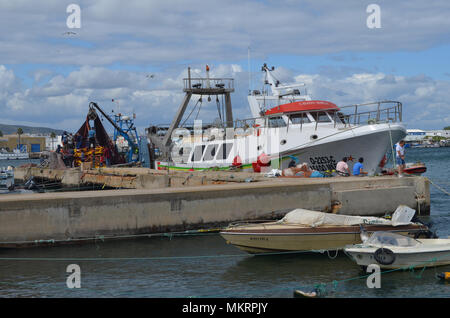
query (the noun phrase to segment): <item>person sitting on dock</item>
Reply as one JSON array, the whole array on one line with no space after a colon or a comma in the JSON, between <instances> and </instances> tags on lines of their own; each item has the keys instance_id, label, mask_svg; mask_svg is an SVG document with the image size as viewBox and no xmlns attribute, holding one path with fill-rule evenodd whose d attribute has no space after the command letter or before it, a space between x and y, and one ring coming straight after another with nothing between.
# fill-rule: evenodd
<instances>
[{"instance_id":1,"label":"person sitting on dock","mask_svg":"<svg viewBox=\"0 0 450 318\"><path fill-rule=\"evenodd\" d=\"M292 160L287 168L282 170L282 176L291 177L297 176L295 175L300 172L304 170L303 166L308 164L305 163L297 165L296 165L294 161L292 165Z\"/></svg>"},{"instance_id":2,"label":"person sitting on dock","mask_svg":"<svg viewBox=\"0 0 450 318\"><path fill-rule=\"evenodd\" d=\"M297 166L284 169L282 175L286 177L311 178L324 177L324 175L318 171L309 168L306 162L305 163L297 165Z\"/></svg>"},{"instance_id":3,"label":"person sitting on dock","mask_svg":"<svg viewBox=\"0 0 450 318\"><path fill-rule=\"evenodd\" d=\"M361 156L358 161L353 167L353 175L356 176L363 176L368 174L368 172L363 171L364 167L363 166L363 162L364 160Z\"/></svg>"},{"instance_id":4,"label":"person sitting on dock","mask_svg":"<svg viewBox=\"0 0 450 318\"><path fill-rule=\"evenodd\" d=\"M351 174L351 173L348 166L347 161L348 160L347 157L344 157L342 160L337 163L336 170L337 174L341 176L350 176Z\"/></svg>"}]
</instances>

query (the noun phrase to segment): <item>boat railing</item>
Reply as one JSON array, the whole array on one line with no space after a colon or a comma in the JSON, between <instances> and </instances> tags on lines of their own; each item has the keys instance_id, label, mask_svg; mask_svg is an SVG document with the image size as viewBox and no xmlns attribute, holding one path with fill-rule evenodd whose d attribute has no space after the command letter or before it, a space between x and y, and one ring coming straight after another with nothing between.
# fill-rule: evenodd
<instances>
[{"instance_id":1,"label":"boat railing","mask_svg":"<svg viewBox=\"0 0 450 318\"><path fill-rule=\"evenodd\" d=\"M222 94L226 92L234 92L234 78L193 78L189 77L183 79L184 87L184 92L190 92L196 94L202 94L206 95L211 94L211 95L218 94Z\"/></svg>"},{"instance_id":2,"label":"boat railing","mask_svg":"<svg viewBox=\"0 0 450 318\"><path fill-rule=\"evenodd\" d=\"M341 122L345 124L345 126L354 126L372 124L395 122L402 122L402 103L397 101L377 101L379 102L374 102L344 106L340 106L340 112L335 112L334 116L339 118ZM338 122L336 119L334 123Z\"/></svg>"},{"instance_id":3,"label":"boat railing","mask_svg":"<svg viewBox=\"0 0 450 318\"><path fill-rule=\"evenodd\" d=\"M398 122L402 122L402 103L395 101L382 101L378 102L342 106L338 112L334 109L329 109L301 111L289 113L288 116L302 114L306 117L306 112L311 114L318 113L329 112L333 119L335 127L340 124L344 128L350 128L354 126L377 124L381 123ZM262 121L261 118L234 119L233 129L241 129L246 130L250 128L263 128L267 125L270 127L277 127L270 123L266 120ZM202 123L200 128L202 135L209 129L213 128L226 129L226 123L217 121L213 123ZM153 135L164 136L170 125L163 125L153 126ZM188 130L193 136L197 130L194 124L188 124L176 129L184 128ZM315 129L318 130L318 125L322 123L320 120L315 122ZM308 123L301 120L301 126ZM267 117L280 117L280 114ZM290 123L283 125L289 127Z\"/></svg>"}]
</instances>

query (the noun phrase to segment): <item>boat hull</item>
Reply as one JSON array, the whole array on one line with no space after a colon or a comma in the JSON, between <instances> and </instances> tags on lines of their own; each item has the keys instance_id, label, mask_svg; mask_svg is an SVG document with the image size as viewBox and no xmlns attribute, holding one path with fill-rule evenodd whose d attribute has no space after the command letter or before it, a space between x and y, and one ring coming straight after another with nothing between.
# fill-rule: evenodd
<instances>
[{"instance_id":1,"label":"boat hull","mask_svg":"<svg viewBox=\"0 0 450 318\"><path fill-rule=\"evenodd\" d=\"M287 168L293 156L297 159L299 163L306 162L312 169L323 172L335 170L337 163L344 157L348 157L348 163L350 170L360 157L364 158L364 169L371 176L379 171L379 164L390 147L406 135L406 128L401 124L377 124L341 129L335 129L321 136L317 131L293 133L295 129L291 128L289 138L278 131L276 134L271 135L270 131L263 129L261 138L266 138L265 142L258 141L259 139L248 137L247 141L240 142L241 146L245 144L249 149L257 148L257 143L270 144L269 140L277 145L281 140L274 140L272 135L280 136L279 139L291 141L284 146L280 146L275 153L263 148L260 152L248 157L242 157L242 164L239 168L245 171L255 171L254 167L257 160L257 156L266 153L271 159L270 165L260 171L267 172L274 168L283 169ZM193 163L182 163L170 164L166 162L156 162L156 168L160 170L183 170L188 171L213 169L227 170L234 166L232 160L236 154L229 156L227 161L217 161ZM305 142L304 138L310 134L318 134L317 140ZM247 151L239 151L240 156ZM240 141L235 141L236 146Z\"/></svg>"},{"instance_id":2,"label":"boat hull","mask_svg":"<svg viewBox=\"0 0 450 318\"><path fill-rule=\"evenodd\" d=\"M282 156L291 155L298 158L302 162L307 162L312 169L320 171L331 171L335 169L338 162L344 157L348 158L349 169L351 170L360 157L364 158L364 169L370 175L375 174L379 169L379 165L385 154L390 149L391 143L394 144L406 136L406 131L402 124L380 124L378 125L359 127L347 132L337 138L325 138L322 143L282 154ZM283 162L282 167L283 169L288 167L290 159L288 156Z\"/></svg>"},{"instance_id":3,"label":"boat hull","mask_svg":"<svg viewBox=\"0 0 450 318\"><path fill-rule=\"evenodd\" d=\"M450 265L450 248L440 251L423 251L414 253L414 252L400 252L393 249L392 250L394 254L394 262L391 264L380 264L376 259L374 255L375 251L379 248L373 248L368 251L361 251L361 249L353 248L344 250L360 267L366 267L372 264L375 264L379 266L383 269L393 269L414 267L415 268L419 268L435 266L441 266Z\"/></svg>"},{"instance_id":4,"label":"boat hull","mask_svg":"<svg viewBox=\"0 0 450 318\"><path fill-rule=\"evenodd\" d=\"M339 250L344 248L348 245L357 244L361 243L360 232L360 226L328 226L310 227L294 225L279 225L273 223L270 225L266 225L239 227L226 229L219 234L229 243L248 253L286 252L295 251L310 251ZM394 227L383 225L374 225L364 226L365 230L369 233L376 231L386 231L404 235L413 236L424 230L423 226L415 224Z\"/></svg>"}]
</instances>

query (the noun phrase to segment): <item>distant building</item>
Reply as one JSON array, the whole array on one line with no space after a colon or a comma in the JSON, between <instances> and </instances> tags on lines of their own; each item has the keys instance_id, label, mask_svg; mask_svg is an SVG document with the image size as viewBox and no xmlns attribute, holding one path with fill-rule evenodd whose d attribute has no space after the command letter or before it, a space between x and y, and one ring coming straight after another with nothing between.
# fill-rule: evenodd
<instances>
[{"instance_id":1,"label":"distant building","mask_svg":"<svg viewBox=\"0 0 450 318\"><path fill-rule=\"evenodd\" d=\"M27 152L40 152L45 150L46 144L46 138L43 136L34 136L23 134L20 137L20 146L19 143L19 136L16 134L12 135L5 135L2 137L0 137L0 149L4 149L8 151L12 151L14 149L18 148L23 150Z\"/></svg>"},{"instance_id":2,"label":"distant building","mask_svg":"<svg viewBox=\"0 0 450 318\"><path fill-rule=\"evenodd\" d=\"M431 131L426 131L426 136L428 137L432 137L436 136L441 137L450 138L450 130L429 130Z\"/></svg>"},{"instance_id":3,"label":"distant building","mask_svg":"<svg viewBox=\"0 0 450 318\"><path fill-rule=\"evenodd\" d=\"M404 140L407 142L419 142L424 140L427 132L423 130L415 129L407 129L407 135Z\"/></svg>"},{"instance_id":4,"label":"distant building","mask_svg":"<svg viewBox=\"0 0 450 318\"><path fill-rule=\"evenodd\" d=\"M45 136L46 144L46 150L53 151L55 151L56 150L58 145L61 145L62 147L62 136L60 135L54 136L56 137L52 139L49 135Z\"/></svg>"}]
</instances>

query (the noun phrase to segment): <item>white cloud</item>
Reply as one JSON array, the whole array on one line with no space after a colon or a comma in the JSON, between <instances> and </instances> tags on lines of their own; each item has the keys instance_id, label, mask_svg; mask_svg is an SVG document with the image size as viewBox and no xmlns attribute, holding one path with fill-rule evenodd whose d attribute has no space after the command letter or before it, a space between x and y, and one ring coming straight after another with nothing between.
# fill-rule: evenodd
<instances>
[{"instance_id":1,"label":"white cloud","mask_svg":"<svg viewBox=\"0 0 450 318\"><path fill-rule=\"evenodd\" d=\"M381 8L382 29L367 29L366 22L367 14L365 10L370 1L250 1L191 0L153 1L130 0L125 2L113 0L78 1L81 7L82 29L75 29L76 35L69 37L63 35L68 30L65 23L68 15L65 10L67 3L47 0L33 6L27 1L1 1L0 6L0 54L3 63L29 63L31 56L34 63L43 63L81 65L108 65L113 63L146 64L168 63L183 60L201 61L206 60L234 61L246 58L247 46L251 46L255 58L262 58L267 55L280 54L286 55L339 53L352 51L387 52L402 50L422 50L435 45L449 44L450 22L448 18L450 7L449 1L436 1L431 5L420 0L403 2L377 1Z\"/></svg>"},{"instance_id":2,"label":"white cloud","mask_svg":"<svg viewBox=\"0 0 450 318\"><path fill-rule=\"evenodd\" d=\"M83 67L70 73L66 76L55 75L44 85L34 85L31 89L22 87L12 70L0 64L0 111L3 115L3 122L21 121L32 122L40 126L44 124L57 128L72 130L78 129L87 114L89 102L94 100L108 113L113 109L117 110L117 101L123 113L137 113L137 126L142 130L152 124L169 124L180 104L184 95L182 91L182 79L187 76L187 70L181 67L176 70L157 72L154 78L159 80L149 84L145 72L118 71L100 67ZM328 100L340 106L382 100L397 100L403 103L404 120L410 128L440 128L450 125L450 106L447 102L450 98L450 81L433 80L425 76L396 76L380 73L360 73L339 77L320 74L295 74L290 70L279 68L275 72L278 78L284 78L306 83L308 92L315 99ZM247 102L248 82L248 73L232 64L211 65L211 76L230 77L235 78L235 92L232 97L235 118L249 118L250 114ZM217 116L215 98L209 104L205 95L200 117L206 121L213 121ZM187 113L191 110L198 98L194 98L188 108ZM204 66L196 65L192 68L202 70ZM254 84L259 87L260 83L254 80ZM197 75L205 76L203 72Z\"/></svg>"}]
</instances>

